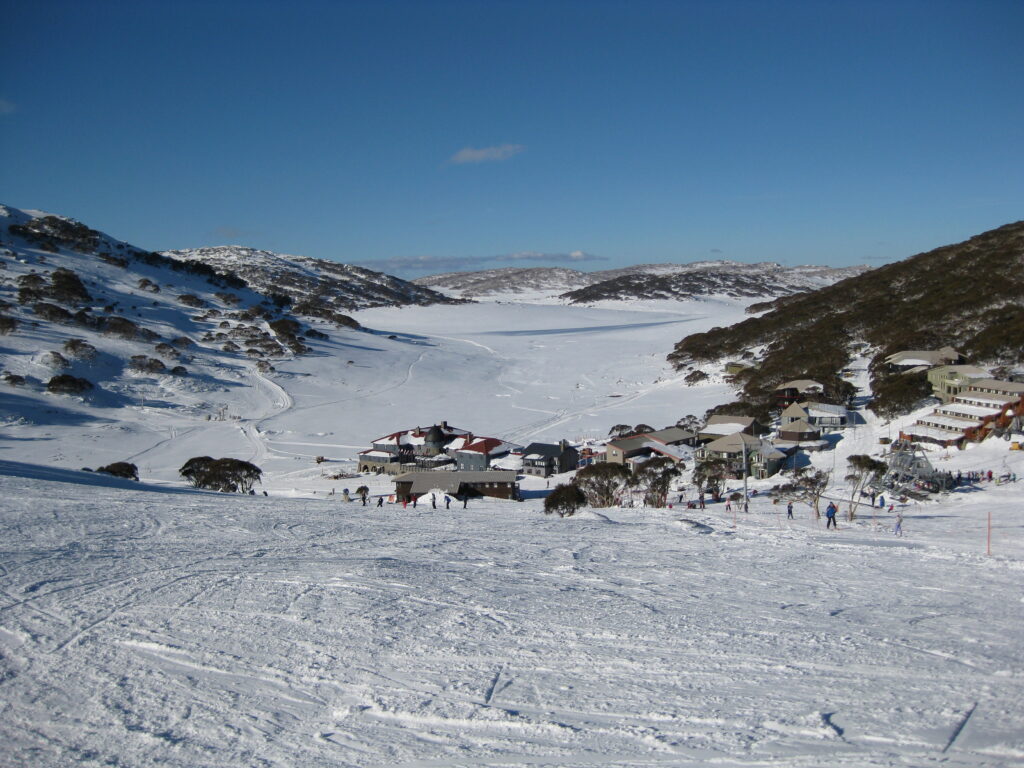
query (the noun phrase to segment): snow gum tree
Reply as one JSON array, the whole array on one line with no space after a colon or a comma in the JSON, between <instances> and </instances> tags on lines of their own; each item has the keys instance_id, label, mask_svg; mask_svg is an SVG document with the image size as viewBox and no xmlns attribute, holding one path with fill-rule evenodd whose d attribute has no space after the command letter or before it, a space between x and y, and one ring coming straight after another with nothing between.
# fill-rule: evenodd
<instances>
[{"instance_id":1,"label":"snow gum tree","mask_svg":"<svg viewBox=\"0 0 1024 768\"><path fill-rule=\"evenodd\" d=\"M603 462L589 465L578 471L575 478L574 483L585 496L587 503L594 507L608 507L613 505L621 492L628 484L630 480L630 472L624 465Z\"/></svg>"},{"instance_id":2,"label":"snow gum tree","mask_svg":"<svg viewBox=\"0 0 1024 768\"><path fill-rule=\"evenodd\" d=\"M186 462L179 471L180 475L188 480L194 487L225 492L235 492L248 493L256 482L260 481L262 471L254 465L246 461L230 458L213 459L207 456L194 457Z\"/></svg>"},{"instance_id":3,"label":"snow gum tree","mask_svg":"<svg viewBox=\"0 0 1024 768\"><path fill-rule=\"evenodd\" d=\"M717 498L722 484L727 477L730 469L729 464L725 459L709 458L698 463L693 471L692 480L697 489L699 495L706 490Z\"/></svg>"},{"instance_id":4,"label":"snow gum tree","mask_svg":"<svg viewBox=\"0 0 1024 768\"><path fill-rule=\"evenodd\" d=\"M578 509L586 504L586 497L579 487L573 484L560 484L544 499L544 514L557 514L561 517L572 516Z\"/></svg>"},{"instance_id":5,"label":"snow gum tree","mask_svg":"<svg viewBox=\"0 0 1024 768\"><path fill-rule=\"evenodd\" d=\"M681 474L681 470L673 460L664 456L650 459L639 466L636 470L633 477L633 485L645 491L645 503L654 507L664 507L673 481Z\"/></svg>"},{"instance_id":6,"label":"snow gum tree","mask_svg":"<svg viewBox=\"0 0 1024 768\"><path fill-rule=\"evenodd\" d=\"M828 487L830 478L828 473L809 466L799 468L793 472L792 480L778 489L778 494L783 498L808 504L814 509L816 519L820 517L820 500Z\"/></svg>"},{"instance_id":7,"label":"snow gum tree","mask_svg":"<svg viewBox=\"0 0 1024 768\"><path fill-rule=\"evenodd\" d=\"M872 482L884 474L889 467L885 462L864 454L851 455L847 461L850 472L844 477L850 484L850 498L848 512L848 519L852 521L855 517L856 500L864 489Z\"/></svg>"}]
</instances>

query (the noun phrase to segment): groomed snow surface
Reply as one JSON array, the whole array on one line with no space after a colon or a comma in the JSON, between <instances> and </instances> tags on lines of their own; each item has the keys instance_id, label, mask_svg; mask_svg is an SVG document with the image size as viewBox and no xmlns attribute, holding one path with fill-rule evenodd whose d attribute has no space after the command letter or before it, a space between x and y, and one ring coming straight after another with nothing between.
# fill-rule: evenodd
<instances>
[{"instance_id":1,"label":"groomed snow surface","mask_svg":"<svg viewBox=\"0 0 1024 768\"><path fill-rule=\"evenodd\" d=\"M721 381L689 390L663 364L673 339L733 319L725 311L640 312L498 304L359 313L358 320L378 331L320 345L317 355L281 364L276 378L245 377L202 407L191 407L189 391L167 390L160 401L105 408L83 401L17 393L0 444L0 764L16 766L823 766L1011 766L1024 762L1024 566L1023 483L979 483L929 503L903 505L905 537L892 535L893 516L864 510L833 533L799 505L793 521L763 493L753 498L749 514L679 508L586 510L566 520L541 514L544 481L525 481L527 501L380 508L341 501L341 487L355 488L368 478L329 480L310 458L323 453L337 471L375 436L447 418L455 426L520 442L597 433L618 422L663 426L729 397ZM268 497L221 495L185 489L175 475L185 458L204 454L249 459L264 467ZM931 452L939 469L1024 473L1024 454L993 440L964 452ZM878 438L899 429L869 420L812 460L841 480L848 454L879 451ZM139 464L143 485L78 471L80 466L127 459ZM238 421L204 420L217 404L227 405ZM388 493L386 480L372 479L373 493ZM991 555L986 555L988 513L992 513Z\"/></svg>"}]
</instances>

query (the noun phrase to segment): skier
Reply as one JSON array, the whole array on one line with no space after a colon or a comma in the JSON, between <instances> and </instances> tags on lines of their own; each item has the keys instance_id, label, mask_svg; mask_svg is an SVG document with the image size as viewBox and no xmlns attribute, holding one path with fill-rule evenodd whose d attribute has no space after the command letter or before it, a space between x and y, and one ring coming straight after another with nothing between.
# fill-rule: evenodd
<instances>
[{"instance_id":1,"label":"skier","mask_svg":"<svg viewBox=\"0 0 1024 768\"><path fill-rule=\"evenodd\" d=\"M383 507L384 500L384 496L379 496L381 497L378 497L377 507L379 508Z\"/></svg>"},{"instance_id":2,"label":"skier","mask_svg":"<svg viewBox=\"0 0 1024 768\"><path fill-rule=\"evenodd\" d=\"M432 509L436 509L436 498L434 494L432 494L431 497L431 503Z\"/></svg>"},{"instance_id":3,"label":"skier","mask_svg":"<svg viewBox=\"0 0 1024 768\"><path fill-rule=\"evenodd\" d=\"M445 508L446 510L450 509L451 497L447 495L445 497Z\"/></svg>"},{"instance_id":4,"label":"skier","mask_svg":"<svg viewBox=\"0 0 1024 768\"><path fill-rule=\"evenodd\" d=\"M834 503L830 502L827 507L826 512L827 523L826 524L826 528L827 530L830 526L837 529L836 516L837 509Z\"/></svg>"},{"instance_id":5,"label":"skier","mask_svg":"<svg viewBox=\"0 0 1024 768\"><path fill-rule=\"evenodd\" d=\"M901 510L897 515L896 522L893 531L894 535L902 537L903 533L902 530L903 514Z\"/></svg>"},{"instance_id":6,"label":"skier","mask_svg":"<svg viewBox=\"0 0 1024 768\"><path fill-rule=\"evenodd\" d=\"M882 494L879 498L879 507L884 509L885 505L885 498Z\"/></svg>"},{"instance_id":7,"label":"skier","mask_svg":"<svg viewBox=\"0 0 1024 768\"><path fill-rule=\"evenodd\" d=\"M725 508L726 513L727 512L731 512L732 508L731 505L731 501L727 501Z\"/></svg>"},{"instance_id":8,"label":"skier","mask_svg":"<svg viewBox=\"0 0 1024 768\"><path fill-rule=\"evenodd\" d=\"M787 506L787 517L788 519L792 519L794 518L793 511L793 503L790 501Z\"/></svg>"}]
</instances>

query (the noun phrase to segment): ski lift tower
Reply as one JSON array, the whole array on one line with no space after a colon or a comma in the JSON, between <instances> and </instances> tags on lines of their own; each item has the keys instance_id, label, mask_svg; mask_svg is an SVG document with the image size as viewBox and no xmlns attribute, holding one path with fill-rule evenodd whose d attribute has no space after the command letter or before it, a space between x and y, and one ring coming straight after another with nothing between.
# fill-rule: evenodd
<instances>
[{"instance_id":1,"label":"ski lift tower","mask_svg":"<svg viewBox=\"0 0 1024 768\"><path fill-rule=\"evenodd\" d=\"M892 490L912 495L919 495L922 491L937 492L945 487L942 473L934 469L922 449L910 440L896 440L891 445L891 450L887 458L889 468L882 480L882 485Z\"/></svg>"}]
</instances>

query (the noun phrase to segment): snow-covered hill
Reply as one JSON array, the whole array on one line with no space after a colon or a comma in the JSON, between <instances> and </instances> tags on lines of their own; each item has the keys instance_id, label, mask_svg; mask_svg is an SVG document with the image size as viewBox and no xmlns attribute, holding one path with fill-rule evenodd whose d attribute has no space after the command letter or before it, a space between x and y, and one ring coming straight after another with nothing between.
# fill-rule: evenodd
<instances>
[{"instance_id":1,"label":"snow-covered hill","mask_svg":"<svg viewBox=\"0 0 1024 768\"><path fill-rule=\"evenodd\" d=\"M504 295L538 294L544 296L553 296L591 284L590 274L576 270L552 267L537 267L527 268L509 267L487 270L447 273L418 278L412 281L418 285L431 287L459 297L471 298Z\"/></svg>"},{"instance_id":2,"label":"snow-covered hill","mask_svg":"<svg viewBox=\"0 0 1024 768\"><path fill-rule=\"evenodd\" d=\"M671 299L683 300L701 296L720 295L753 298L772 298L820 288L866 271L864 266L837 268L811 265L791 267L769 262L752 264L722 260L677 264L643 264L612 270L584 272L562 268L509 268L428 276L412 281L419 285L432 287L458 297L513 297L524 294L557 297L575 303L590 303L604 300L623 301Z\"/></svg>"},{"instance_id":3,"label":"snow-covered hill","mask_svg":"<svg viewBox=\"0 0 1024 768\"><path fill-rule=\"evenodd\" d=\"M218 270L237 274L256 290L266 294L281 294L290 298L298 314L308 314L322 308L340 312L379 306L427 305L452 302L449 297L393 276L361 267L302 256L285 255L241 246L224 246L166 251L166 255L184 261L208 264Z\"/></svg>"}]
</instances>

